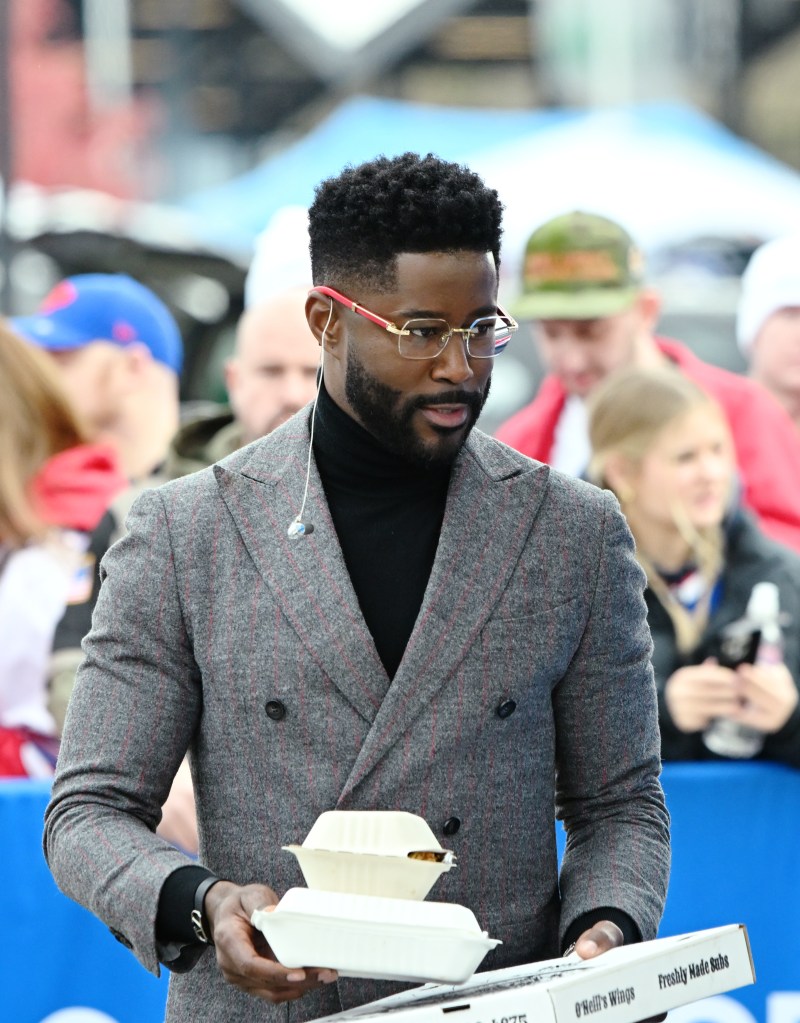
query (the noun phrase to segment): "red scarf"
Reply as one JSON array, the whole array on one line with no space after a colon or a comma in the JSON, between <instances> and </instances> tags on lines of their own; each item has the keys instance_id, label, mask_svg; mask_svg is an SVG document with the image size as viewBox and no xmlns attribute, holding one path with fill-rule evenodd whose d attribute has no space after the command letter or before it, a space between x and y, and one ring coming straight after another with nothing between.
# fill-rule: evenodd
<instances>
[{"instance_id":1,"label":"red scarf","mask_svg":"<svg viewBox=\"0 0 800 1023\"><path fill-rule=\"evenodd\" d=\"M50 458L33 479L30 492L33 507L37 516L48 525L88 532L95 528L108 508L113 498L128 486L128 482L120 470L115 450L107 445L84 444L66 450Z\"/></svg>"}]
</instances>

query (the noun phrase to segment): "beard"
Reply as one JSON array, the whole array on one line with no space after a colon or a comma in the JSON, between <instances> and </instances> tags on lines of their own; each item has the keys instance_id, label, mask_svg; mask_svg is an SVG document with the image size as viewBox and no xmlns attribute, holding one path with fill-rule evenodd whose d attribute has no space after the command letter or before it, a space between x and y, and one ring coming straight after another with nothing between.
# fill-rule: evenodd
<instances>
[{"instance_id":1,"label":"beard","mask_svg":"<svg viewBox=\"0 0 800 1023\"><path fill-rule=\"evenodd\" d=\"M348 355L345 378L345 396L366 430L388 450L412 464L424 469L434 469L451 465L478 419L488 397L491 377L487 378L484 389L478 392L455 389L437 394L435 398L420 396L403 400L402 393L375 379L358 359L351 346ZM414 428L413 419L418 409L437 404L464 404L468 409L467 421L458 429L430 426L440 438L440 442L426 443Z\"/></svg>"}]
</instances>

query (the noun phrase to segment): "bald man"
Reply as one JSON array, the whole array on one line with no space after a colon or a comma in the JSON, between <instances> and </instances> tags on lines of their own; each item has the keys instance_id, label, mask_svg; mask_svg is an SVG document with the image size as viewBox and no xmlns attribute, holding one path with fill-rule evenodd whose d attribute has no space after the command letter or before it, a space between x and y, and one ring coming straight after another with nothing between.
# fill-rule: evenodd
<instances>
[{"instance_id":1,"label":"bald man","mask_svg":"<svg viewBox=\"0 0 800 1023\"><path fill-rule=\"evenodd\" d=\"M304 316L308 288L295 288L260 302L245 311L238 324L234 354L225 364L224 371L230 406L218 415L196 419L185 423L175 437L166 468L168 477L176 478L209 466L242 446L270 432L314 398L320 350Z\"/></svg>"}]
</instances>

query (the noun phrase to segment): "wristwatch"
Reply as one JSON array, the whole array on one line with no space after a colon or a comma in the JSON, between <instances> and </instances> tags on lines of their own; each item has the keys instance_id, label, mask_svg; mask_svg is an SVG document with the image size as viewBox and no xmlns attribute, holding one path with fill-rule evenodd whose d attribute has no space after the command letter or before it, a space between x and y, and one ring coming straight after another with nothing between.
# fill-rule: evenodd
<instances>
[{"instance_id":1,"label":"wristwatch","mask_svg":"<svg viewBox=\"0 0 800 1023\"><path fill-rule=\"evenodd\" d=\"M190 917L193 931L199 942L208 945L213 945L207 918L204 908L205 895L212 886L221 879L211 876L204 879L198 886L194 894L193 907Z\"/></svg>"}]
</instances>

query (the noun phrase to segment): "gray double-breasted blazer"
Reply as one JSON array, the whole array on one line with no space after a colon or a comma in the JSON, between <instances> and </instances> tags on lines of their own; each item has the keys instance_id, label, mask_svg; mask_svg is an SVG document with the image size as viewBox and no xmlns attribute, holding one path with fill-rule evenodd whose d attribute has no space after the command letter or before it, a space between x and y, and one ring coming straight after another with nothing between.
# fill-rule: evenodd
<instances>
[{"instance_id":1,"label":"gray double-breasted blazer","mask_svg":"<svg viewBox=\"0 0 800 1023\"><path fill-rule=\"evenodd\" d=\"M602 906L620 907L636 921L645 939L655 935L665 896L669 856L668 819L659 782L659 741L642 573L635 562L631 537L613 496L528 459L475 430L454 465L438 550L422 606L402 662L390 685L354 595L313 460L305 518L315 524L313 535L290 541L286 529L301 505L309 443L309 408L270 435L210 468L142 495L129 516L129 533L103 559L104 581L68 715L45 835L45 852L60 888L104 919L150 971L159 969L154 924L161 885L187 858L153 834L171 781L188 748L196 792L202 864L237 883L263 882L280 893L303 882L294 858L280 846L302 841L320 812L330 809L403 809L423 815L459 864L439 880L430 897L469 906L488 933L504 942L481 965L488 969L558 955L564 930L580 913ZM188 1022L310 1019L385 994L384 985L345 979L288 1006L273 1007L226 985L209 950L192 971L172 977L167 1019ZM559 880L554 819L563 818L569 840Z\"/></svg>"}]
</instances>

